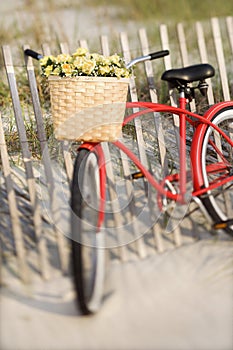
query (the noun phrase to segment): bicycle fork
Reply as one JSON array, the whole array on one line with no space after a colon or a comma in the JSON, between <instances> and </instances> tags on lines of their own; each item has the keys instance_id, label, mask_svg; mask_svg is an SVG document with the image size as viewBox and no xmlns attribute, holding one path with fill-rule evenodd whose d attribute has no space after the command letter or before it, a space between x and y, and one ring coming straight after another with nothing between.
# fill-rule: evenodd
<instances>
[{"instance_id":1,"label":"bicycle fork","mask_svg":"<svg viewBox=\"0 0 233 350\"><path fill-rule=\"evenodd\" d=\"M98 166L100 185L100 198L98 212L98 220L97 225L98 233L104 221L105 215L106 192L106 183L107 179L106 174L105 159L103 150L100 143L83 143L78 149L78 150L82 149L86 149L96 154L98 162Z\"/></svg>"}]
</instances>

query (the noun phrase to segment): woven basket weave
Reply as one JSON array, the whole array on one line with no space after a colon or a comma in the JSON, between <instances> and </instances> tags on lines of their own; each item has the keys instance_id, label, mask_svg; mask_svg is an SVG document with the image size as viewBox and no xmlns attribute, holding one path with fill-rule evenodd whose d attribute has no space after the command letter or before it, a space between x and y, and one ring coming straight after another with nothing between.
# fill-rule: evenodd
<instances>
[{"instance_id":1,"label":"woven basket weave","mask_svg":"<svg viewBox=\"0 0 233 350\"><path fill-rule=\"evenodd\" d=\"M48 80L49 82L53 122L55 131L55 137L60 140L71 140L95 142L106 141L114 141L120 137L125 111L125 103L126 103L129 79L123 78L122 79L102 77L83 77L65 78L50 76Z\"/></svg>"}]
</instances>

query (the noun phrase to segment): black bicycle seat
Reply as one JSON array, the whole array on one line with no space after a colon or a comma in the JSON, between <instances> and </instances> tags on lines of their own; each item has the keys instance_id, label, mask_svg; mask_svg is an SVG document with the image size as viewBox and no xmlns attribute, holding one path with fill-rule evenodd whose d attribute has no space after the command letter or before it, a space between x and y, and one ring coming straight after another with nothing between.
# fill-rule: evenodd
<instances>
[{"instance_id":1,"label":"black bicycle seat","mask_svg":"<svg viewBox=\"0 0 233 350\"><path fill-rule=\"evenodd\" d=\"M161 78L161 79L169 82L176 86L181 85L185 85L192 82L197 81L202 81L206 79L214 76L215 72L214 68L209 64L199 64L195 65L189 66L183 68L175 69L171 69L164 72Z\"/></svg>"}]
</instances>

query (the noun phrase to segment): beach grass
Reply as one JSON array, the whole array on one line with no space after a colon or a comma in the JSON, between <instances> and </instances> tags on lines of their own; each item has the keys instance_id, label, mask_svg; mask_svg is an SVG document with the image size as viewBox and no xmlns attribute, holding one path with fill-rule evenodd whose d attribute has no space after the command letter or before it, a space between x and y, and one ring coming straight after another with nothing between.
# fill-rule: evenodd
<instances>
[{"instance_id":1,"label":"beach grass","mask_svg":"<svg viewBox=\"0 0 233 350\"><path fill-rule=\"evenodd\" d=\"M131 19L138 20L144 20L152 18L156 20L170 22L177 22L181 21L186 22L190 22L198 20L204 20L208 18L217 16L220 17L229 15L233 13L233 1L229 0L225 0L224 3L220 0L206 0L202 1L196 0L152 0L154 1L148 0L111 0L111 4L117 7L124 8L124 15L122 12L122 19L127 20ZM110 2L107 0L86 0L89 6L107 6Z\"/></svg>"}]
</instances>

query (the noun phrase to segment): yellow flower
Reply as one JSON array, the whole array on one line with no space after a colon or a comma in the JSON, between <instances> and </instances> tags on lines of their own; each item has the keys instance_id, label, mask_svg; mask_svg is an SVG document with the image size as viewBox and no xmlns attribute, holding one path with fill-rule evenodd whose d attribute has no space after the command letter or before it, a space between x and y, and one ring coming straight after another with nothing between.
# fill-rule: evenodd
<instances>
[{"instance_id":1,"label":"yellow flower","mask_svg":"<svg viewBox=\"0 0 233 350\"><path fill-rule=\"evenodd\" d=\"M126 69L123 59L117 54L109 56L105 56L97 53L89 53L86 48L79 47L73 55L65 54L60 54L56 57L51 55L43 57L40 61L41 69L43 75L47 77L51 74L57 76L78 76L82 75L97 76L111 76L120 78L121 77L130 77L131 71Z\"/></svg>"},{"instance_id":2,"label":"yellow flower","mask_svg":"<svg viewBox=\"0 0 233 350\"><path fill-rule=\"evenodd\" d=\"M87 54L88 50L85 48L80 47L75 51L77 52L73 53L74 58L76 56L85 56Z\"/></svg>"},{"instance_id":3,"label":"yellow flower","mask_svg":"<svg viewBox=\"0 0 233 350\"><path fill-rule=\"evenodd\" d=\"M55 57L51 55L49 56L44 56L44 57L40 59L40 65L42 66L46 66L48 63L48 61L53 62L55 62Z\"/></svg>"},{"instance_id":4,"label":"yellow flower","mask_svg":"<svg viewBox=\"0 0 233 350\"><path fill-rule=\"evenodd\" d=\"M47 78L51 73L53 69L53 65L50 65L46 67L44 73Z\"/></svg>"},{"instance_id":5,"label":"yellow flower","mask_svg":"<svg viewBox=\"0 0 233 350\"><path fill-rule=\"evenodd\" d=\"M55 68L50 74L53 75L59 76L61 72L61 71L60 67Z\"/></svg>"},{"instance_id":6,"label":"yellow flower","mask_svg":"<svg viewBox=\"0 0 233 350\"><path fill-rule=\"evenodd\" d=\"M90 75L93 71L95 69L96 63L95 61L90 60L86 59L83 64L82 67L82 72L85 74Z\"/></svg>"},{"instance_id":7,"label":"yellow flower","mask_svg":"<svg viewBox=\"0 0 233 350\"><path fill-rule=\"evenodd\" d=\"M99 66L98 73L99 71L100 75L104 75L110 73L111 69L108 65L104 65L106 66Z\"/></svg>"},{"instance_id":8,"label":"yellow flower","mask_svg":"<svg viewBox=\"0 0 233 350\"><path fill-rule=\"evenodd\" d=\"M41 60L40 58L40 65L43 66L47 64L48 56L44 56Z\"/></svg>"},{"instance_id":9,"label":"yellow flower","mask_svg":"<svg viewBox=\"0 0 233 350\"><path fill-rule=\"evenodd\" d=\"M103 57L102 63L103 65L107 65L110 66L111 65L111 61L109 57Z\"/></svg>"},{"instance_id":10,"label":"yellow flower","mask_svg":"<svg viewBox=\"0 0 233 350\"><path fill-rule=\"evenodd\" d=\"M119 56L115 54L115 55L110 56L109 58L112 63L120 67L121 65L120 61L120 57Z\"/></svg>"},{"instance_id":11,"label":"yellow flower","mask_svg":"<svg viewBox=\"0 0 233 350\"><path fill-rule=\"evenodd\" d=\"M90 56L91 60L92 58L96 63L97 64L104 64L105 57L104 56L97 53L92 53Z\"/></svg>"},{"instance_id":12,"label":"yellow flower","mask_svg":"<svg viewBox=\"0 0 233 350\"><path fill-rule=\"evenodd\" d=\"M74 67L79 68L77 69L81 69L85 59L83 58L85 57L76 57L74 61L73 62Z\"/></svg>"},{"instance_id":13,"label":"yellow flower","mask_svg":"<svg viewBox=\"0 0 233 350\"><path fill-rule=\"evenodd\" d=\"M128 69L127 68L123 68L123 70L122 77L127 78L131 77L130 76L130 73Z\"/></svg>"},{"instance_id":14,"label":"yellow flower","mask_svg":"<svg viewBox=\"0 0 233 350\"><path fill-rule=\"evenodd\" d=\"M125 68L121 68L115 67L114 70L115 76L119 78L123 77L128 78L130 74L129 75L129 71Z\"/></svg>"},{"instance_id":15,"label":"yellow flower","mask_svg":"<svg viewBox=\"0 0 233 350\"><path fill-rule=\"evenodd\" d=\"M59 63L69 62L73 59L72 58L69 54L61 54L56 57L56 61Z\"/></svg>"},{"instance_id":16,"label":"yellow flower","mask_svg":"<svg viewBox=\"0 0 233 350\"><path fill-rule=\"evenodd\" d=\"M73 67L71 64L65 63L66 64L62 64L61 69L62 67L62 72L65 73L66 76L70 76L72 75Z\"/></svg>"}]
</instances>

